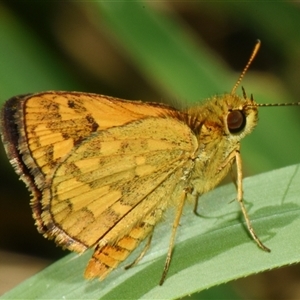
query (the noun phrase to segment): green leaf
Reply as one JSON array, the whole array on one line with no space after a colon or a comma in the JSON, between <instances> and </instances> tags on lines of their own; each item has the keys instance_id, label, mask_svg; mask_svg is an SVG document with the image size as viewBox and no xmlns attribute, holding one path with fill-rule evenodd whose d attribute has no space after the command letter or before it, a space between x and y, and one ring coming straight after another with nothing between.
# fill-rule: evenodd
<instances>
[{"instance_id":1,"label":"green leaf","mask_svg":"<svg viewBox=\"0 0 300 300\"><path fill-rule=\"evenodd\" d=\"M228 281L281 266L299 262L300 201L299 197L300 165L296 165L244 179L244 196L250 217L256 232L267 246L271 248L271 253L267 253L258 248L249 235L242 220L238 202L231 202L235 197L235 190L233 184L220 187L205 195L199 201L199 211L202 217L195 216L192 212L192 205L187 205L177 235L177 240L171 264L166 281L162 287L158 285L162 272L167 250L172 221L172 213L168 214L166 221L158 225L154 235L152 246L141 262L136 266L127 271L121 266L102 282L95 280L86 282L83 278L83 270L92 252L80 256L70 254L21 284L17 287L3 296L2 299L103 299L176 299ZM140 249L136 250L127 261L132 261Z\"/></svg>"}]
</instances>

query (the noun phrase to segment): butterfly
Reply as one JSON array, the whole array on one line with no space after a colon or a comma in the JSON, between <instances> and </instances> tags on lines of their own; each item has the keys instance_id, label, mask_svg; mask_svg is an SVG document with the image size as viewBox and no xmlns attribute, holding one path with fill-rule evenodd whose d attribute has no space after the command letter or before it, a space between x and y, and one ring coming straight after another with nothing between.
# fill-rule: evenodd
<instances>
[{"instance_id":1,"label":"butterfly","mask_svg":"<svg viewBox=\"0 0 300 300\"><path fill-rule=\"evenodd\" d=\"M6 102L1 112L1 134L4 146L11 163L19 176L26 184L32 195L31 206L38 231L64 248L80 253L94 247L94 252L85 270L85 277L89 279L97 277L103 279L124 260L143 240L148 239L142 252L130 266L136 264L143 256L150 245L152 234L156 225L170 206L176 207L167 256L160 284L164 283L171 260L176 234L183 208L186 202L194 202L194 210L196 214L198 197L211 190L231 171L233 164L236 164L236 177L237 197L249 231L257 245L265 251L270 251L258 238L252 226L243 201L242 174L242 161L240 153L240 141L254 129L257 123L258 107L267 104L258 104L244 92L242 98L234 93L261 45L258 41L245 68L231 93L211 97L202 104L181 110L162 104L131 101L91 93L52 91L13 97Z\"/></svg>"}]
</instances>

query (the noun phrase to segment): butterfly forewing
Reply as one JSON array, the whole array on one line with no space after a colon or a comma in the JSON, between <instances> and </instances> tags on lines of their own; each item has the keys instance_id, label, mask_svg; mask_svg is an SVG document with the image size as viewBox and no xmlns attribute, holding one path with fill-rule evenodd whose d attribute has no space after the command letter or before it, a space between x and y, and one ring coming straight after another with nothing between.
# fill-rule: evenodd
<instances>
[{"instance_id":1,"label":"butterfly forewing","mask_svg":"<svg viewBox=\"0 0 300 300\"><path fill-rule=\"evenodd\" d=\"M48 92L40 94L30 95L18 102L17 114L15 119L21 132L19 144L20 150L24 157L24 160L29 160L29 164L35 164L42 176L45 175L59 163L61 158L70 152L77 143L79 143L94 132L105 130L108 128L122 125L132 121L144 118L145 114L144 104L139 102L134 105L130 102L119 100L113 100L113 98L93 94L58 92ZM164 106L153 106L145 116L157 116L168 111ZM34 160L30 161L33 155Z\"/></svg>"}]
</instances>

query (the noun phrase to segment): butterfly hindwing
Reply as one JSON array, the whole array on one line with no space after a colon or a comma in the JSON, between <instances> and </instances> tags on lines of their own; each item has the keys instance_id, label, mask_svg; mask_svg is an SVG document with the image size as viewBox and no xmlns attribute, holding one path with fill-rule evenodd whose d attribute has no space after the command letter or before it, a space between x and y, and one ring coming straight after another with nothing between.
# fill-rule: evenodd
<instances>
[{"instance_id":1,"label":"butterfly hindwing","mask_svg":"<svg viewBox=\"0 0 300 300\"><path fill-rule=\"evenodd\" d=\"M48 234L57 236L57 241L65 246L64 236L66 232L75 242L67 247L73 250L82 251L76 246L78 242L90 248L102 240L112 244L127 233L145 216L156 209L164 209L171 198L173 191L183 175L183 167L192 163L191 158L196 145L196 140L187 126L183 135L181 127L186 126L176 121L163 118L155 118L155 127L153 117L149 117L141 122L137 121L93 134L83 142L72 150L68 156L49 176L49 186L45 188L42 203L44 208L43 215L43 220L49 230ZM168 137L161 136L161 131L165 129L170 126ZM182 135L177 134L179 129Z\"/></svg>"}]
</instances>

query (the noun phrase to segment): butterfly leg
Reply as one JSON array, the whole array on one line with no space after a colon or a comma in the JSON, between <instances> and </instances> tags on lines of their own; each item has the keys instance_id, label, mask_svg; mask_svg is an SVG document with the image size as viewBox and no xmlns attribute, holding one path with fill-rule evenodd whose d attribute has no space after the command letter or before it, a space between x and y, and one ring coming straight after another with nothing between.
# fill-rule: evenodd
<instances>
[{"instance_id":1,"label":"butterfly leg","mask_svg":"<svg viewBox=\"0 0 300 300\"><path fill-rule=\"evenodd\" d=\"M159 284L162 285L164 281L168 271L171 260L173 250L175 239L177 228L179 224L183 209L185 203L186 195L186 191L185 189L182 193L178 208L176 214L173 224L170 241L167 255L166 259L162 276L160 280Z\"/></svg>"},{"instance_id":2,"label":"butterfly leg","mask_svg":"<svg viewBox=\"0 0 300 300\"><path fill-rule=\"evenodd\" d=\"M194 207L193 212L196 216L200 217L202 216L198 213L197 209L198 210L199 194L195 194L194 196L193 194L194 200Z\"/></svg>"},{"instance_id":3,"label":"butterfly leg","mask_svg":"<svg viewBox=\"0 0 300 300\"><path fill-rule=\"evenodd\" d=\"M257 244L261 249L265 251L270 252L271 250L264 245L260 240L256 234L253 228L249 217L243 201L243 196L242 179L243 181L242 174L242 163L241 156L239 150L235 150L235 159L237 167L237 177L236 181L237 191L237 199L239 203L246 222L247 227L252 237Z\"/></svg>"},{"instance_id":4,"label":"butterfly leg","mask_svg":"<svg viewBox=\"0 0 300 300\"><path fill-rule=\"evenodd\" d=\"M151 233L144 248L138 257L131 263L126 266L125 267L126 270L136 265L144 256L148 250L151 244L151 242L153 234Z\"/></svg>"}]
</instances>

